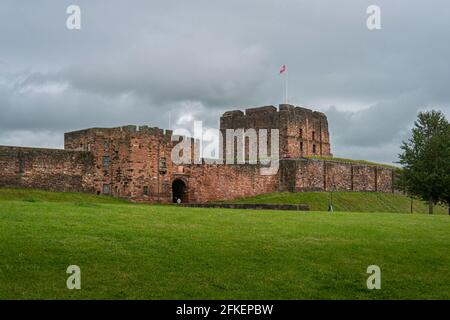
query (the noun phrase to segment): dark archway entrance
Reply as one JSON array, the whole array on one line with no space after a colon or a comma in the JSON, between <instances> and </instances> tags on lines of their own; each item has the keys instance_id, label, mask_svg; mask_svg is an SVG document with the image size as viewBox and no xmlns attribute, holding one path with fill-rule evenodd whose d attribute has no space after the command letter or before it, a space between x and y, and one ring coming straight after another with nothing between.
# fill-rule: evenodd
<instances>
[{"instance_id":1,"label":"dark archway entrance","mask_svg":"<svg viewBox=\"0 0 450 320\"><path fill-rule=\"evenodd\" d=\"M177 203L177 199L181 199L181 203L187 203L188 201L187 191L187 187L184 181L179 179L173 181L172 186L172 190L173 200L172 198L173 203Z\"/></svg>"}]
</instances>

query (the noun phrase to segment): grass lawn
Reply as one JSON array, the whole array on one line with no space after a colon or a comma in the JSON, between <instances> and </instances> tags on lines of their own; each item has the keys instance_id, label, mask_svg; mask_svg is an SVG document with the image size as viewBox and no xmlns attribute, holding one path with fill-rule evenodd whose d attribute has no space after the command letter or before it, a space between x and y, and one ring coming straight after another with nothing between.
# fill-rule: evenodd
<instances>
[{"instance_id":1,"label":"grass lawn","mask_svg":"<svg viewBox=\"0 0 450 320\"><path fill-rule=\"evenodd\" d=\"M450 299L450 216L444 215L373 213L345 213L266 211L184 208L173 206L139 205L101 197L84 196L79 194L41 193L27 190L25 198L20 191L0 190L0 299L289 299ZM81 266L81 290L67 290L66 285L66 268L73 264ZM367 266L381 266L382 290L367 290Z\"/></svg>"},{"instance_id":2,"label":"grass lawn","mask_svg":"<svg viewBox=\"0 0 450 320\"><path fill-rule=\"evenodd\" d=\"M335 211L367 212L411 213L411 198L398 194L370 192L333 192L333 203ZM242 203L257 204L261 203L280 204L306 204L310 205L311 210L320 211L327 211L328 204L330 197L330 192L300 192L296 193L278 192L240 199L226 202L233 203ZM415 198L413 201L413 213L428 213L428 204ZM434 214L448 214L448 208L437 204L434 208Z\"/></svg>"}]
</instances>

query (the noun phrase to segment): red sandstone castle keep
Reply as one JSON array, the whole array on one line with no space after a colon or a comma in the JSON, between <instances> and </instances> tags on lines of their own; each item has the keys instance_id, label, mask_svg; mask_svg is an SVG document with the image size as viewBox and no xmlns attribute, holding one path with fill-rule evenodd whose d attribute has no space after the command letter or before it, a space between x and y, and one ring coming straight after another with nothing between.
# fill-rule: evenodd
<instances>
[{"instance_id":1,"label":"red sandstone castle keep","mask_svg":"<svg viewBox=\"0 0 450 320\"><path fill-rule=\"evenodd\" d=\"M393 192L393 170L385 167L304 158L308 156L331 156L327 117L322 113L290 105L280 105L279 110L272 106L248 109L244 112L238 110L225 112L220 120L220 129L279 129L280 160L278 173L274 175L261 175L260 165L242 164L198 164L176 165L171 160L172 149L178 142L172 140L172 131L144 126L127 126L115 128L94 128L66 133L64 150L11 147L0 147L0 186L17 187L30 187L61 191L79 191L110 195L136 201L169 203L180 197L182 202L202 202L231 199L278 191L332 190Z\"/></svg>"}]
</instances>

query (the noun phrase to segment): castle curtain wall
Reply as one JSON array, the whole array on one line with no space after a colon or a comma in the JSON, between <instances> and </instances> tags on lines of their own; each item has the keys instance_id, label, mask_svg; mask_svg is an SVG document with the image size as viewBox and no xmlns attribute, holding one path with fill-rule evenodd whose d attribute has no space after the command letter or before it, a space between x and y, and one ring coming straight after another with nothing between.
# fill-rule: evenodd
<instances>
[{"instance_id":1,"label":"castle curtain wall","mask_svg":"<svg viewBox=\"0 0 450 320\"><path fill-rule=\"evenodd\" d=\"M278 175L261 175L259 166L255 165L189 165L184 169L187 174L188 182L189 202L203 202L234 199L278 191Z\"/></svg>"},{"instance_id":2,"label":"castle curtain wall","mask_svg":"<svg viewBox=\"0 0 450 320\"><path fill-rule=\"evenodd\" d=\"M292 192L307 191L353 191L394 192L393 182L394 176L394 169L380 166L326 160L308 159L295 159L291 160L281 160L280 163L279 180L280 178L279 190Z\"/></svg>"},{"instance_id":3,"label":"castle curtain wall","mask_svg":"<svg viewBox=\"0 0 450 320\"><path fill-rule=\"evenodd\" d=\"M233 199L278 191L366 191L393 192L393 169L377 166L310 159L281 160L279 174L270 176L261 175L259 165L212 165L202 164L196 165L176 166L167 160L167 172L158 174L158 159L170 157L170 150L160 146L160 156L157 155L158 145L145 139L149 148L144 148L136 140L130 145L126 144L127 148L136 148L127 159L117 164L117 166L123 165L120 170L123 174L116 182L123 188L120 195L111 190L113 195L128 198L134 201L167 203L172 201L171 188L173 181L180 179L186 183L189 202L203 202ZM59 191L97 192L97 181L104 179L102 171L91 152L81 151L7 147L0 146L0 187L27 187ZM101 174L102 178L97 177Z\"/></svg>"},{"instance_id":4,"label":"castle curtain wall","mask_svg":"<svg viewBox=\"0 0 450 320\"><path fill-rule=\"evenodd\" d=\"M392 182L393 174L393 169L379 166L332 161L328 161L312 159L296 159L294 160L281 160L278 174L270 176L264 176L260 174L260 167L256 165L191 165L184 167L185 177L187 184L189 196L189 202L204 202L235 199L279 191L297 192L306 191L356 191L379 192L393 192Z\"/></svg>"},{"instance_id":5,"label":"castle curtain wall","mask_svg":"<svg viewBox=\"0 0 450 320\"><path fill-rule=\"evenodd\" d=\"M65 133L65 150L10 147L0 147L0 186L17 187L31 187L59 191L82 191L110 195L138 202L167 203L174 201L173 186L180 179L183 185L183 201L204 202L234 199L278 191L366 191L393 192L393 169L386 167L337 161L301 158L308 155L331 156L327 117L322 113L289 105L280 105L279 110L272 106L246 109L245 113L238 110L225 112L220 121L220 128L224 133L226 129L278 129L280 134L280 169L276 175L268 176L261 175L259 166L250 164L218 165L199 164L177 165L171 161L171 152L176 142L171 141L173 131L145 126L126 126L114 128L95 128ZM194 150L192 141L191 157L199 150Z\"/></svg>"},{"instance_id":6,"label":"castle curtain wall","mask_svg":"<svg viewBox=\"0 0 450 320\"><path fill-rule=\"evenodd\" d=\"M0 146L0 187L21 187L36 188L54 191L64 191L93 192L92 181L94 176L93 171L93 157L91 153L87 152L76 152L64 150L12 147Z\"/></svg>"}]
</instances>

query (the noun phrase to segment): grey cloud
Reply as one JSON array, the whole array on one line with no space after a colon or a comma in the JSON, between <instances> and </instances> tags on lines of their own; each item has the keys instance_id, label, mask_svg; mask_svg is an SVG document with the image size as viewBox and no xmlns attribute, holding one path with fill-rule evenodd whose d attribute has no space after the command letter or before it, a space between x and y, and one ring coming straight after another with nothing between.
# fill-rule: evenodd
<instances>
[{"instance_id":1,"label":"grey cloud","mask_svg":"<svg viewBox=\"0 0 450 320\"><path fill-rule=\"evenodd\" d=\"M340 111L335 107L331 107L327 112L332 129L335 133L334 138L335 142L342 145L353 146L371 146L378 147L384 143L388 143L402 135L405 129L412 124L419 109L424 107L423 103L416 93L393 100L380 102L365 109L353 111Z\"/></svg>"},{"instance_id":2,"label":"grey cloud","mask_svg":"<svg viewBox=\"0 0 450 320\"><path fill-rule=\"evenodd\" d=\"M37 146L45 148L54 148L63 145L63 131L36 130L10 130L12 131L0 132L0 140L2 145L22 146L26 147L33 146Z\"/></svg>"},{"instance_id":3,"label":"grey cloud","mask_svg":"<svg viewBox=\"0 0 450 320\"><path fill-rule=\"evenodd\" d=\"M63 140L56 138L65 131L94 126L112 126L128 124L148 124L165 128L181 119L204 120L207 126L217 126L219 114L228 109L280 103L283 99L283 79L276 73L280 65L288 64L290 100L295 104L304 105L326 112L329 118L333 149L336 155L390 162L395 161L399 142L405 138L418 110L434 107L449 113L450 53L450 6L447 1L376 1L382 10L382 30L371 32L365 27L366 9L373 1L355 0L338 3L333 0L301 1L288 0L214 1L201 0L185 1L95 1L77 0L82 10L82 31L69 31L65 28L66 8L72 1L47 0L24 3L6 0L0 6L0 37L2 41L0 52L0 144L42 145L60 147Z\"/></svg>"}]
</instances>

